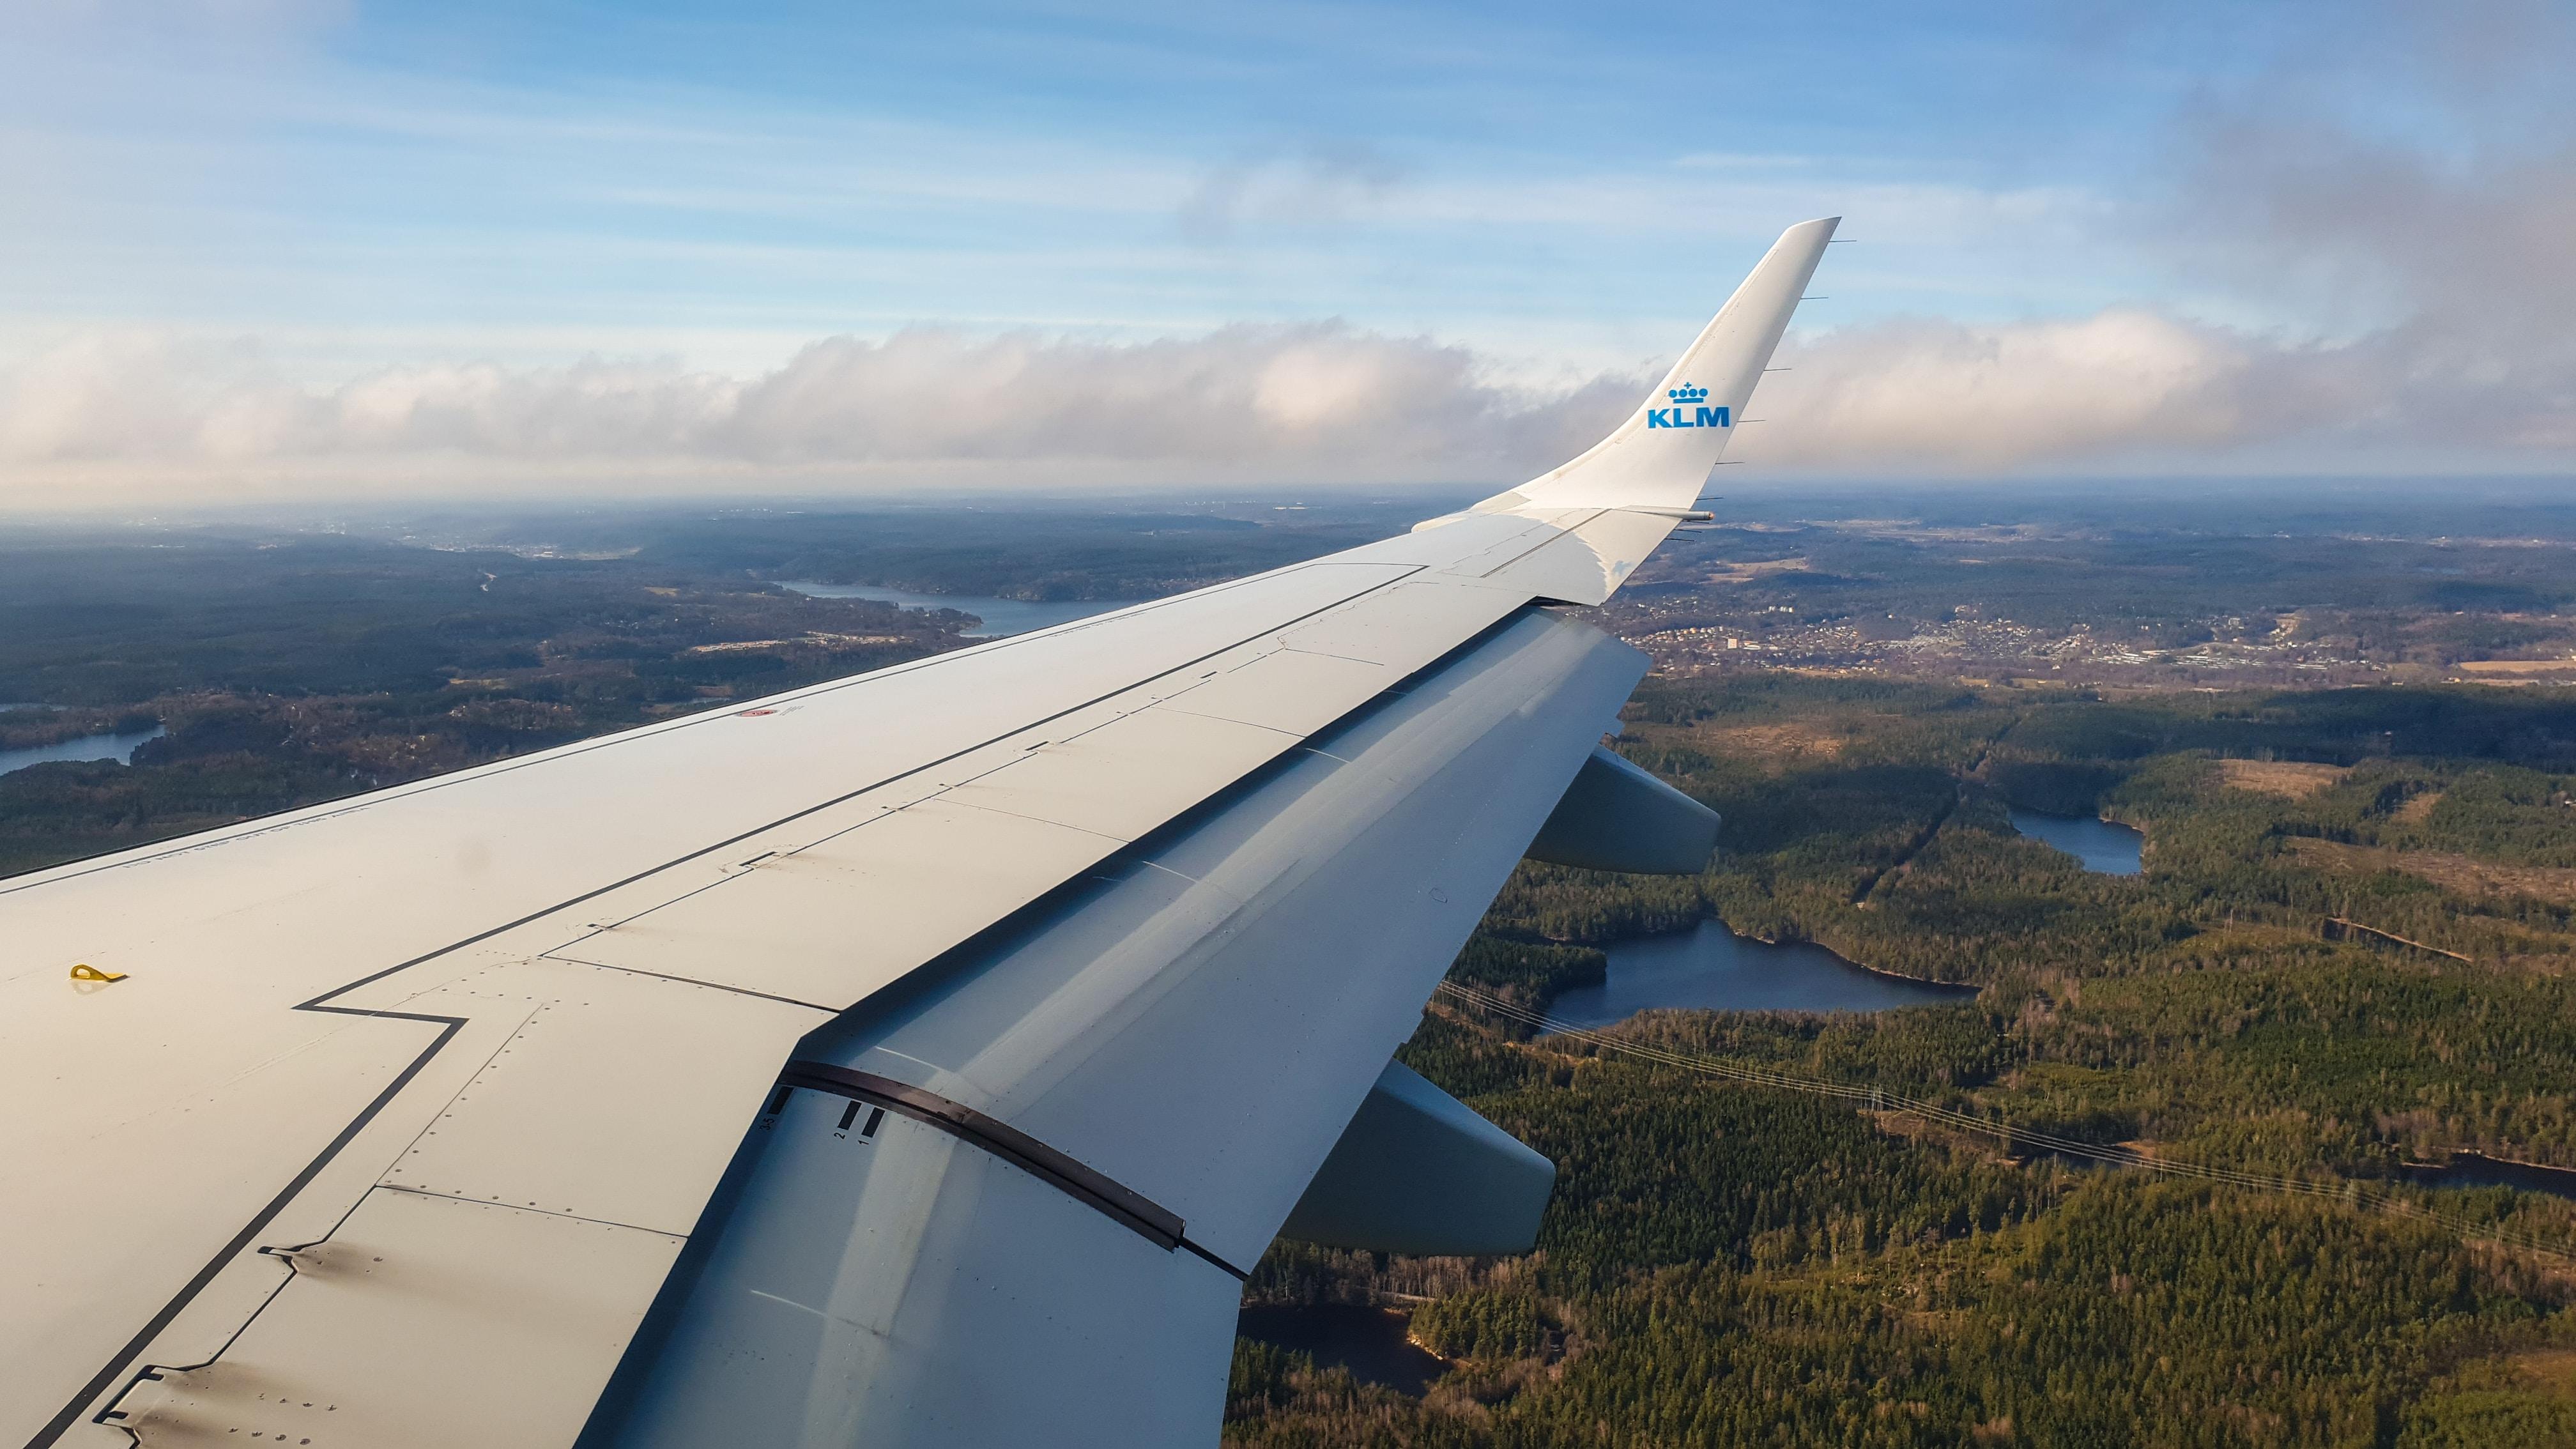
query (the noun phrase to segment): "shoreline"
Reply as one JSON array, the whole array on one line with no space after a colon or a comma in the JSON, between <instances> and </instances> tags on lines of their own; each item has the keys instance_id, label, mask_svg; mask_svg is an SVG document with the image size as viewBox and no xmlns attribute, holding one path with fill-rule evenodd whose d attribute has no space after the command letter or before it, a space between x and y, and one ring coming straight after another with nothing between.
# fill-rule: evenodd
<instances>
[{"instance_id":1,"label":"shoreline","mask_svg":"<svg viewBox=\"0 0 2576 1449\"><path fill-rule=\"evenodd\" d=\"M1907 985L1967 993L1961 999L1969 999L1982 993L1984 986L1971 983L1950 982L1888 970L1853 960L1831 946L1805 938L1785 942L1737 931L1720 917L1711 916L1704 919L1714 920L1742 939L1759 941L1771 946L1808 945L1826 951L1845 964L1868 974Z\"/></svg>"},{"instance_id":2,"label":"shoreline","mask_svg":"<svg viewBox=\"0 0 2576 1449\"><path fill-rule=\"evenodd\" d=\"M1879 968L1852 959L1830 945L1808 938L1776 939L1736 929L1720 915L1712 913L1695 918L1685 925L1662 931L1653 931L1591 944L1589 948L1606 952L1621 945L1683 934L1697 930L1702 924L1714 922L1738 939L1773 947L1809 946L1825 952L1844 965L1879 978L1904 985L1960 993L1962 1001L1981 994L1985 988L1982 984L1944 981ZM1587 943L1568 941L1559 944L1580 945Z\"/></svg>"}]
</instances>

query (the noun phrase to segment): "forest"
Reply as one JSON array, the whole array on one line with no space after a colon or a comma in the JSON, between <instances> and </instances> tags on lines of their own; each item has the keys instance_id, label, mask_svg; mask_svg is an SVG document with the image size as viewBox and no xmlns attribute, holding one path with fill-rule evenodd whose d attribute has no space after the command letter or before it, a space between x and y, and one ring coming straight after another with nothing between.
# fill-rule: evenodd
<instances>
[{"instance_id":1,"label":"forest","mask_svg":"<svg viewBox=\"0 0 2576 1449\"><path fill-rule=\"evenodd\" d=\"M1416 1400L1269 1344L1242 1341L1228 1408L1232 1445L2528 1445L2576 1442L2576 1204L2533 1191L2412 1187L2406 1169L2462 1151L2576 1168L2576 920L2575 706L2551 691L2446 688L2127 696L1771 674L1650 679L1630 705L1620 747L1727 816L1720 853L1700 878L1616 877L1524 864L1450 976L1531 1008L1603 971L1605 944L1715 916L1763 938L1814 940L1868 966L1983 987L1975 1002L1865 1014L1648 1012L1592 1042L1437 1000L1402 1057L1561 1165L1537 1252L1502 1260L1412 1260L1278 1244L1248 1289L1248 1302L1376 1302L1410 1311L1412 1339L1452 1365ZM2099 876L2011 827L2009 808L2106 815L2146 831L2145 872ZM1946 1108L1941 1119L1716 1078L1670 1065L1694 1059L1873 1089ZM2102 1146L2114 1166L2030 1146L2038 1135ZM2184 1169L2293 1181L2295 1193L2181 1176ZM2419 944L2328 932L2337 917Z\"/></svg>"}]
</instances>

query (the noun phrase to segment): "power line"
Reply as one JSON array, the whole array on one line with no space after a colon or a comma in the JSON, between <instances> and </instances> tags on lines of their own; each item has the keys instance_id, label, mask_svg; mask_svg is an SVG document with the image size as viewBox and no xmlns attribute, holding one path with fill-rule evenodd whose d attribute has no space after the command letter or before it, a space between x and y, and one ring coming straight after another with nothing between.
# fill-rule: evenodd
<instances>
[{"instance_id":1,"label":"power line","mask_svg":"<svg viewBox=\"0 0 2576 1449\"><path fill-rule=\"evenodd\" d=\"M2002 1123L1934 1102L1890 1092L1881 1087L1838 1083L1720 1058L1683 1053L1613 1037L1560 1020L1490 993L1452 981L1443 981L1434 995L1600 1050L1738 1083L1801 1093L1908 1114L2000 1139L2007 1146L2028 1145L2082 1160L2261 1190L2340 1200L2438 1224L2465 1237L2478 1237L2563 1259L2576 1260L2576 1249L2529 1233L2439 1210L2374 1184L2347 1178L2293 1177L2204 1164L2168 1160Z\"/></svg>"}]
</instances>

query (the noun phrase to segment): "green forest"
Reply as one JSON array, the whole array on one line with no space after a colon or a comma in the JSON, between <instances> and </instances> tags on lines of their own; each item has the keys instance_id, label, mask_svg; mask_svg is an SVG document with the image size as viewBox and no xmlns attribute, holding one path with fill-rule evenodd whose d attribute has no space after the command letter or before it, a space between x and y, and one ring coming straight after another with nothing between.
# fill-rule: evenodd
<instances>
[{"instance_id":1,"label":"green forest","mask_svg":"<svg viewBox=\"0 0 2576 1449\"><path fill-rule=\"evenodd\" d=\"M1239 1343L1226 1437L1236 1445L2199 1445L2512 1446L2576 1443L2576 1203L2529 1191L2408 1186L2406 1168L2464 1152L2576 1168L2576 868L2576 705L2550 691L2464 688L2120 696L1777 674L1649 680L1630 706L1620 747L1727 816L1720 853L1700 878L1617 877L1525 864L1452 969L1452 978L1531 1008L1604 970L1603 944L1717 915L1745 934L1815 941L1872 967L1983 987L1974 1002L1863 1015L1649 1012L1611 1033L1638 1046L1931 1101L1997 1130L1727 1081L1436 1002L1402 1057L1561 1166L1537 1252L1504 1260L1412 1260L1278 1244L1248 1288L1251 1302L1374 1302L1410 1310L1412 1339L1452 1365L1418 1400L1263 1343ZM2144 874L2101 876L2012 829L2012 807L2120 819L2147 834ZM2016 1131L2120 1149L2128 1161L2292 1177L2316 1190L2295 1195L2034 1151ZM2564 1243L2566 1257L2506 1244Z\"/></svg>"}]
</instances>

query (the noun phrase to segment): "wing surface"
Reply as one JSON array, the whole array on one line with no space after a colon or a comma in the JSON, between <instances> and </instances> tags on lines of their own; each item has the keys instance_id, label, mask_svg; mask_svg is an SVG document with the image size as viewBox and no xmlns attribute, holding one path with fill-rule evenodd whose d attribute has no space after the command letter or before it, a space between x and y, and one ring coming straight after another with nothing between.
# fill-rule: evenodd
<instances>
[{"instance_id":1,"label":"wing surface","mask_svg":"<svg viewBox=\"0 0 2576 1449\"><path fill-rule=\"evenodd\" d=\"M1401 1039L1437 977L1636 679L1635 654L1537 606L1605 600L1676 522L1661 475L1633 499L1599 478L1575 493L1540 482L1398 539L1044 632L0 884L0 1444L437 1444L970 1442L1029 1429L1037 1400L981 1393L974 1344L1008 1342L1043 1381L1087 1384L1105 1442L1208 1437L1235 1291ZM1761 357L1721 358L1719 318L1688 360L1757 377L1779 325L1723 333ZM783 1321L795 1331L769 1376L737 1372ZM717 1432L713 1405L767 1416L762 1433Z\"/></svg>"}]
</instances>

